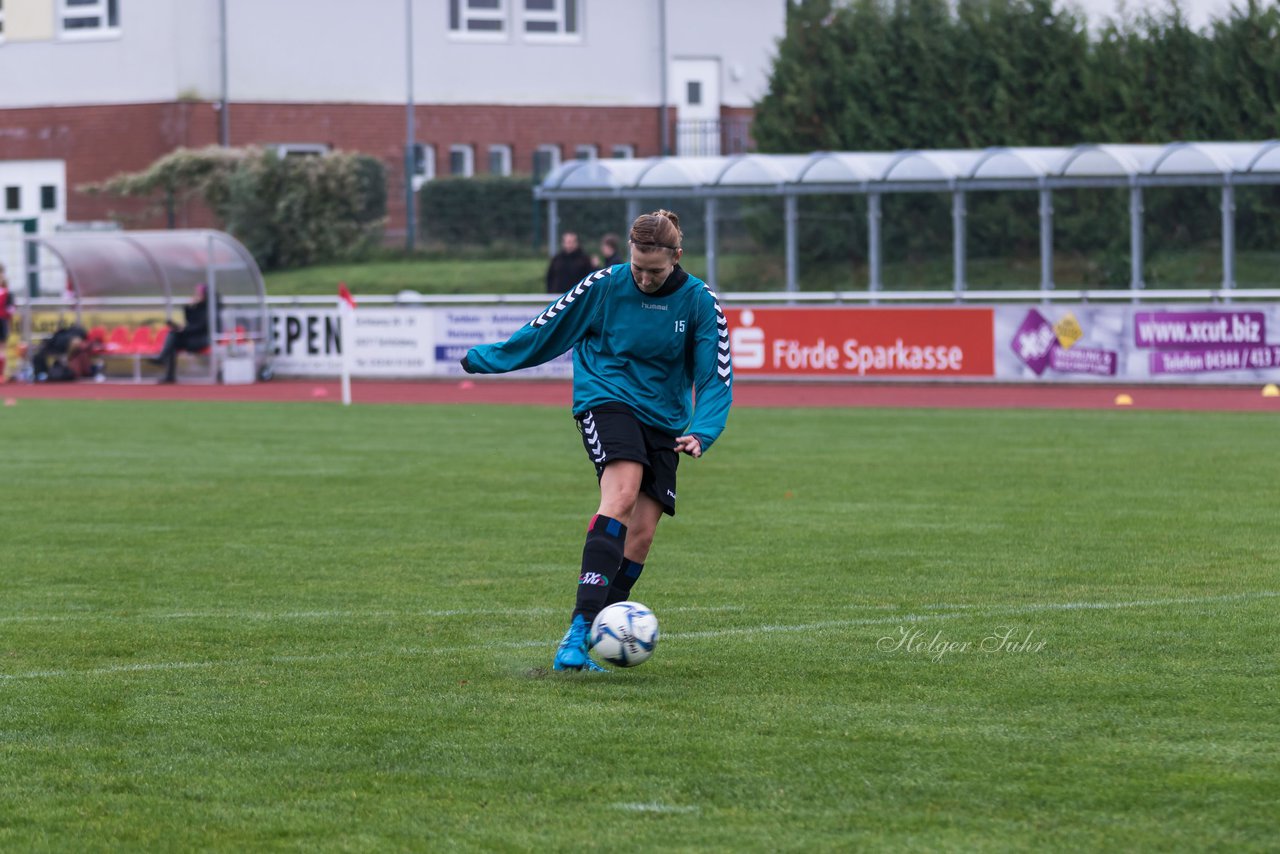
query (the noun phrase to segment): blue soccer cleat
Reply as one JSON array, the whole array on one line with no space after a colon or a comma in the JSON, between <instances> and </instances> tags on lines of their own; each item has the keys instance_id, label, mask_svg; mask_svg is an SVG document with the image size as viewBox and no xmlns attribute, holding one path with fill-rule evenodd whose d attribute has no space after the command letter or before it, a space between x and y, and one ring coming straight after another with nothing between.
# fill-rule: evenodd
<instances>
[{"instance_id":1,"label":"blue soccer cleat","mask_svg":"<svg viewBox=\"0 0 1280 854\"><path fill-rule=\"evenodd\" d=\"M581 614L575 615L571 624L556 652L553 662L553 670L558 671L568 670L598 672L609 672L594 662L588 654L588 644L589 626Z\"/></svg>"}]
</instances>

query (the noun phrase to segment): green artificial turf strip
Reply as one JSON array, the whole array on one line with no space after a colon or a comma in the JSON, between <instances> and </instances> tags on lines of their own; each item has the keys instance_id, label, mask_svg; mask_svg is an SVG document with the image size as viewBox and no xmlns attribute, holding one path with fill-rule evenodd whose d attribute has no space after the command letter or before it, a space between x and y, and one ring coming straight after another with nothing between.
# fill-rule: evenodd
<instances>
[{"instance_id":1,"label":"green artificial turf strip","mask_svg":"<svg viewBox=\"0 0 1280 854\"><path fill-rule=\"evenodd\" d=\"M680 516L664 521L635 597L656 609L664 637L649 664L604 676L548 673L551 653L568 619L585 521L595 509L594 476L564 408L49 402L23 400L0 411L6 453L0 660L0 849L243 848L553 850L1111 849L1270 849L1280 788L1276 638L1280 586L1275 418L1264 415L1116 412L740 410L707 458L681 463Z\"/></svg>"}]
</instances>

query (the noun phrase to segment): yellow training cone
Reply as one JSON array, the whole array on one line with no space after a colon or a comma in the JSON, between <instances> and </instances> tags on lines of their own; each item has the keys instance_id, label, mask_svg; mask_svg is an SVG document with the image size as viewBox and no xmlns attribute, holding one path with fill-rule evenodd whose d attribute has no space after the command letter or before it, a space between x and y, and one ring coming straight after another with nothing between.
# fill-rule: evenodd
<instances>
[{"instance_id":1,"label":"yellow training cone","mask_svg":"<svg viewBox=\"0 0 1280 854\"><path fill-rule=\"evenodd\" d=\"M1262 388L1262 397L1280 397L1280 387L1273 383L1269 383Z\"/></svg>"},{"instance_id":2,"label":"yellow training cone","mask_svg":"<svg viewBox=\"0 0 1280 854\"><path fill-rule=\"evenodd\" d=\"M1133 403L1133 398L1128 394L1122 393L1117 395L1114 402L1116 406L1131 406Z\"/></svg>"}]
</instances>

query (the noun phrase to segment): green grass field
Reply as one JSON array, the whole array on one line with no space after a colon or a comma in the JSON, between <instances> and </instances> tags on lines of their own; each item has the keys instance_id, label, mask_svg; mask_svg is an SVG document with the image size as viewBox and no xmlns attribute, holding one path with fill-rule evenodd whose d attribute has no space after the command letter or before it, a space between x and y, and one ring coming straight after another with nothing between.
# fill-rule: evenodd
<instances>
[{"instance_id":1,"label":"green grass field","mask_svg":"<svg viewBox=\"0 0 1280 854\"><path fill-rule=\"evenodd\" d=\"M595 507L594 479L566 410L543 407L21 402L0 409L5 458L0 619L0 849L8 851L176 850L793 851L902 850L1276 850L1279 763L1280 497L1274 416L1140 412L740 410L708 457L682 464L680 517L664 522L635 597L656 609L665 635L650 663L607 675L549 674L550 656L569 615L585 523Z\"/></svg>"},{"instance_id":2,"label":"green grass field","mask_svg":"<svg viewBox=\"0 0 1280 854\"><path fill-rule=\"evenodd\" d=\"M358 294L394 294L406 289L428 294L542 293L547 260L542 256L498 258L423 254L417 257L323 265L266 274L266 291L273 296L333 294L340 280ZM1221 254L1209 249L1158 252L1146 262L1147 288L1212 288L1221 286ZM785 291L784 255L780 249L768 254L722 252L718 258L718 273L721 289L728 292ZM974 258L968 260L967 279L970 290L1035 289L1039 287L1039 258ZM954 276L951 257L940 255L916 261L889 259L883 273L886 291L933 289L951 291ZM1106 285L1098 261L1066 253L1055 257L1055 281L1058 289L1128 287L1128 258L1111 259L1112 267L1118 266L1118 284ZM801 290L865 290L869 284L866 264L822 265L801 262L799 270ZM1276 287L1280 252L1241 252L1237 259L1237 283L1241 288ZM706 275L705 256L691 252L686 255L682 265L697 276Z\"/></svg>"}]
</instances>

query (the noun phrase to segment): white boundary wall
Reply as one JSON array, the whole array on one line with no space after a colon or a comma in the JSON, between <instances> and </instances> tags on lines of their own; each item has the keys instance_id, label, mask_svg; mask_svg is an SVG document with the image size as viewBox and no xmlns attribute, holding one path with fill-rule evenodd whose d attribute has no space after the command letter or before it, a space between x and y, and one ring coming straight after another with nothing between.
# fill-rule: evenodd
<instances>
[{"instance_id":1,"label":"white boundary wall","mask_svg":"<svg viewBox=\"0 0 1280 854\"><path fill-rule=\"evenodd\" d=\"M1235 303L1096 304L1092 303L896 306L734 305L727 308L737 379L944 381L978 382L1159 383L1255 384L1280 381L1280 303L1259 301ZM360 378L443 378L464 376L458 360L475 344L504 340L538 313L541 298L526 305L361 307L356 311L353 347L353 376ZM333 303L273 307L271 330L275 374L284 377L337 377L344 338ZM523 378L566 378L572 375L571 356L566 354L548 364L511 375Z\"/></svg>"}]
</instances>

